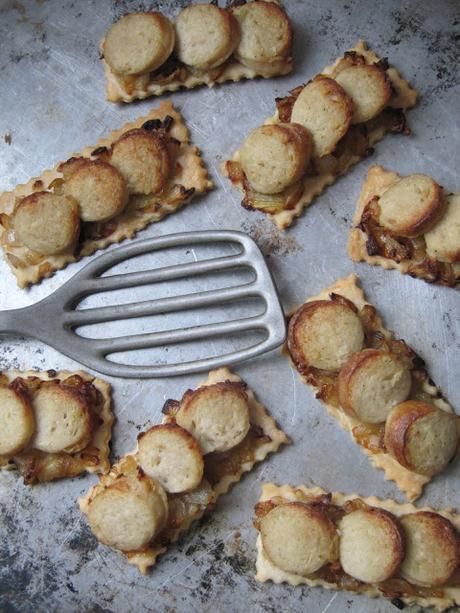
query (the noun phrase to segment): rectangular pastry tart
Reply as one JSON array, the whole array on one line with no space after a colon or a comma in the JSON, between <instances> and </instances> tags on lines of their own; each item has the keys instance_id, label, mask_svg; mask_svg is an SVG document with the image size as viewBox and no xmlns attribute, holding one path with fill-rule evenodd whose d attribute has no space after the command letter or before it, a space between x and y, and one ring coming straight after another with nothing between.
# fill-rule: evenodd
<instances>
[{"instance_id":1,"label":"rectangular pastry tart","mask_svg":"<svg viewBox=\"0 0 460 613\"><path fill-rule=\"evenodd\" d=\"M198 149L190 144L188 131L182 117L173 107L171 101L166 101L147 115L125 126L49 170L8 192L0 194L0 241L8 263L20 287L35 283L67 265L110 245L132 237L140 230L176 211L195 196L207 192L213 186L202 163Z\"/></svg>"},{"instance_id":2,"label":"rectangular pastry tart","mask_svg":"<svg viewBox=\"0 0 460 613\"><path fill-rule=\"evenodd\" d=\"M111 388L109 384L82 371L73 372L48 370L44 372L11 370L0 373L0 388L2 423L0 430L0 468L7 469L16 468L23 477L26 484L49 481L65 477L74 477L85 472L106 473L110 469L109 448L113 418L111 407Z\"/></svg>"},{"instance_id":3,"label":"rectangular pastry tart","mask_svg":"<svg viewBox=\"0 0 460 613\"><path fill-rule=\"evenodd\" d=\"M411 501L421 496L423 487L457 455L459 440L459 420L450 405L428 375L424 362L402 339L398 339L385 328L376 308L367 302L355 275L350 275L308 300L290 316L287 347L292 362L304 381L312 387L331 415L347 430L370 458L374 466L384 470L386 479L394 481Z\"/></svg>"},{"instance_id":4,"label":"rectangular pastry tart","mask_svg":"<svg viewBox=\"0 0 460 613\"><path fill-rule=\"evenodd\" d=\"M400 610L407 604L416 604L442 611L460 604L460 516L449 510L435 510L429 507L419 508L411 504L399 504L390 499L382 500L374 496L365 498L355 494L327 493L319 487L291 486L268 483L263 485L260 499L255 509L256 517L254 524L258 532L257 545L256 579L261 582L269 581L336 590L346 590L372 597L385 596Z\"/></svg>"},{"instance_id":5,"label":"rectangular pastry tart","mask_svg":"<svg viewBox=\"0 0 460 613\"><path fill-rule=\"evenodd\" d=\"M110 28L101 43L101 53L107 81L107 100L114 102L128 102L184 88L191 89L200 85L211 87L217 83L288 74L292 69L292 28L288 17L278 1L252 1L238 0L228 3L227 9L218 7L216 2L189 5L180 12L174 24L166 16L158 12L134 13L123 16Z\"/></svg>"},{"instance_id":6,"label":"rectangular pastry tart","mask_svg":"<svg viewBox=\"0 0 460 613\"><path fill-rule=\"evenodd\" d=\"M310 81L295 88L286 97L276 99L277 110L263 125L254 129L231 160L224 163L223 172L244 195L242 204L246 209L263 211L281 229L287 228L318 195L339 176L344 174L356 163L373 152L373 146L388 133L410 133L406 123L405 112L416 104L417 93L385 59L381 59L360 40L356 45Z\"/></svg>"},{"instance_id":7,"label":"rectangular pastry tart","mask_svg":"<svg viewBox=\"0 0 460 613\"><path fill-rule=\"evenodd\" d=\"M460 284L460 193L448 193L431 178L422 174L415 174L404 177L378 166L372 166L363 185L357 205L349 240L349 255L355 261L363 261L389 269L393 269L430 282L454 287Z\"/></svg>"},{"instance_id":8,"label":"rectangular pastry tart","mask_svg":"<svg viewBox=\"0 0 460 613\"><path fill-rule=\"evenodd\" d=\"M91 529L100 542L124 553L129 563L135 565L143 574L156 563L156 559L196 520L213 507L218 497L225 492L257 463L289 441L243 381L226 367L210 372L207 379L196 390L187 390L180 401L168 400L163 408L164 418L162 424L156 425L138 435L137 450L123 457L79 502L81 511L86 514Z\"/></svg>"}]
</instances>

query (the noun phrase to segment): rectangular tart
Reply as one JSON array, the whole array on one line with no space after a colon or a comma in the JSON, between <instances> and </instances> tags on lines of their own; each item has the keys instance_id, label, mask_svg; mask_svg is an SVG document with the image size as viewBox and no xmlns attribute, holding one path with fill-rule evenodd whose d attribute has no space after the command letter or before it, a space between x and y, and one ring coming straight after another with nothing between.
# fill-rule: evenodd
<instances>
[{"instance_id":1,"label":"rectangular tart","mask_svg":"<svg viewBox=\"0 0 460 613\"><path fill-rule=\"evenodd\" d=\"M325 67L319 76L334 78L344 68L356 65L375 65L384 70L391 85L391 95L386 107L377 115L366 122L353 124L338 143L332 153L318 158L309 164L303 177L299 182L288 187L282 192L268 196L252 191L242 167L240 150L236 151L232 159L224 163L223 172L244 195L242 206L250 210L263 211L281 229L288 228L310 203L328 186L334 183L339 176L344 174L355 164L372 153L374 145L384 137L386 133L410 133L406 123L405 112L416 104L417 93L386 60L379 57L360 40L355 46L347 51L331 65ZM276 99L277 110L274 115L265 120L264 125L274 125L291 121L292 108L302 90L306 84L304 83L290 92L288 96Z\"/></svg>"},{"instance_id":2,"label":"rectangular tart","mask_svg":"<svg viewBox=\"0 0 460 613\"><path fill-rule=\"evenodd\" d=\"M194 197L210 190L212 185L197 148L190 144L188 130L180 113L175 109L170 101L165 101L147 115L127 124L63 162L33 178L25 184L19 185L13 190L0 195L0 243L6 256L6 260L17 280L18 285L22 288L51 276L60 269L114 243L118 243L133 236L151 223L159 221L164 217L175 212ZM80 233L75 246L58 254L45 256L30 249L16 239L11 223L12 215L18 202L24 198L38 192L47 191L60 192L65 184L65 172L81 160L106 161L111 145L128 132L141 129L148 131L161 131L162 135L174 149L175 162L165 187L156 194L130 194L125 208L117 215L107 221L95 222L80 221Z\"/></svg>"},{"instance_id":3,"label":"rectangular tart","mask_svg":"<svg viewBox=\"0 0 460 613\"><path fill-rule=\"evenodd\" d=\"M143 549L124 552L129 563L137 566L141 573L145 574L150 567L155 565L157 557L166 551L171 543L176 541L181 533L188 529L192 522L202 517L205 512L212 509L218 497L227 492L232 484L238 482L244 473L250 471L256 463L264 460L269 453L276 452L281 445L289 442L288 437L278 427L263 405L257 400L253 391L246 386L239 376L233 373L227 367L210 372L206 380L198 386L197 391L218 384L235 385L243 390L247 396L249 411L249 430L241 442L227 451L204 454L204 469L202 482L194 490L178 493L167 493L169 512L164 528ZM113 466L109 474L102 477L99 483L91 488L87 494L78 501L81 511L87 515L92 501L104 488L113 485L120 476L144 473L137 461L138 449L124 457ZM180 407L180 401L168 400L162 410L165 415L162 424L175 424L176 414ZM192 392L190 389L183 397ZM138 440L142 437L144 433L139 435Z\"/></svg>"},{"instance_id":4,"label":"rectangular tart","mask_svg":"<svg viewBox=\"0 0 460 613\"><path fill-rule=\"evenodd\" d=\"M353 219L353 227L349 235L348 251L352 261L364 261L369 264L381 266L386 269L395 269L402 273L433 283L454 287L460 285L460 246L456 254L450 253L448 257L441 256L444 261L427 252L426 234L412 238L394 236L380 226L373 214L372 205L385 191L400 180L402 176L377 165L371 167L363 184ZM428 236L432 238L436 252L444 251L443 246L447 247L447 218L443 215L429 231ZM460 227L454 222L460 216L452 210L459 207L457 194L447 195L451 200L449 215L453 218L448 231L457 236L457 244L460 245ZM441 229L441 222L445 227Z\"/></svg>"},{"instance_id":5,"label":"rectangular tart","mask_svg":"<svg viewBox=\"0 0 460 613\"><path fill-rule=\"evenodd\" d=\"M44 372L11 370L0 373L0 385L13 391L21 397L32 410L32 425L28 443L15 453L0 455L0 467L4 469L17 469L27 485L67 477L74 477L85 472L98 473L107 473L110 468L109 455L110 450L109 445L114 418L111 405L111 386L106 382L83 371L74 372L49 370ZM71 420L69 403L65 400L68 393L70 399L82 400L90 414L91 426L90 437L84 448L80 448L76 451L46 451L46 447L51 449L57 445L54 438L61 428L52 422L52 412L56 411L65 413L64 418ZM39 390L56 390L57 394L52 395L40 400L40 407L33 405ZM41 450L34 447L37 440L37 424L40 428ZM56 421L70 430L71 424L63 419ZM59 394L64 395L61 407L59 407ZM49 409L48 418L43 411ZM42 414L37 418L37 409Z\"/></svg>"},{"instance_id":6,"label":"rectangular tart","mask_svg":"<svg viewBox=\"0 0 460 613\"><path fill-rule=\"evenodd\" d=\"M322 587L329 590L347 590L373 598L383 596L391 600L394 605L400 609L409 604L417 604L424 607L432 607L441 612L453 606L460 605L460 588L458 584L458 573L454 574L453 578L445 584L432 586L415 584L402 577L398 571L390 578L378 583L368 583L355 579L344 571L339 560L326 564L317 571L306 577L287 572L276 566L265 553L260 532L257 541L256 581L265 582L270 580L277 584L286 583L293 586L304 585L311 587ZM460 531L460 517L451 510L436 510L429 507L417 507L409 503L400 504L390 499L383 500L374 496L364 497L354 494L328 493L319 487L294 486L286 485L278 486L268 482L262 486L261 496L257 505L255 525L258 532L261 519L276 506L288 503L299 503L313 506L325 513L336 525L344 515L357 510L375 509L390 513L399 521L408 514L424 512L438 516L449 521L456 531ZM373 561L380 552L376 543L372 551L356 551L359 556L371 555ZM433 536L442 539L443 535L438 533Z\"/></svg>"},{"instance_id":7,"label":"rectangular tart","mask_svg":"<svg viewBox=\"0 0 460 613\"><path fill-rule=\"evenodd\" d=\"M301 364L293 358L291 345L291 350L286 349L292 364L298 371L303 381L314 389L316 397L324 404L329 414L333 416L345 430L349 431L355 441L369 458L374 466L384 470L385 479L394 481L411 501L417 499L422 493L423 487L433 478L427 474L420 474L405 467L385 449L385 421L378 423L367 423L345 411L339 400L337 382L340 368L335 371L310 367ZM315 296L306 300L303 307L315 301L331 301L353 307L362 325L364 339L360 349L380 350L396 354L410 365L410 390L406 400L426 403L455 416L453 409L429 376L422 358L416 354L404 340L395 338L393 333L385 328L382 320L375 307L366 301L363 290L359 287L357 276L353 274L338 281ZM459 422L458 418L453 425L455 431ZM330 339L330 346L334 346L334 336ZM290 344L292 332L290 328L289 337Z\"/></svg>"},{"instance_id":8,"label":"rectangular tart","mask_svg":"<svg viewBox=\"0 0 460 613\"><path fill-rule=\"evenodd\" d=\"M116 73L104 57L104 47L107 36L101 41L100 50L106 78L106 96L109 101L130 103L138 99L144 99L151 96L159 96L167 92L172 92L182 89L192 89L199 86L205 85L209 87L226 82L237 82L244 79L253 79L257 77L269 78L273 76L285 75L291 72L293 68L293 61L291 53L292 39L292 31L288 17L278 0L268 0L269 6L276 5L275 17L282 12L283 18L288 27L285 44L288 52L276 61L259 62L249 65L245 64L237 57L236 48L224 62L209 68L190 66L179 60L176 48L162 64L154 70L145 74L125 76ZM226 8L218 9L226 15L234 22L233 15L244 5L249 5L253 4L244 0L238 0L234 2L229 1ZM174 30L174 24L168 21L163 14L163 28ZM256 17L248 27L259 25ZM240 37L239 27L236 26L235 39ZM200 44L203 48L207 43L201 36ZM177 29L175 34L176 42L180 36ZM267 8L266 20L270 18L270 12ZM210 4L217 7L217 3L211 2ZM216 39L217 33L213 32Z\"/></svg>"}]
</instances>

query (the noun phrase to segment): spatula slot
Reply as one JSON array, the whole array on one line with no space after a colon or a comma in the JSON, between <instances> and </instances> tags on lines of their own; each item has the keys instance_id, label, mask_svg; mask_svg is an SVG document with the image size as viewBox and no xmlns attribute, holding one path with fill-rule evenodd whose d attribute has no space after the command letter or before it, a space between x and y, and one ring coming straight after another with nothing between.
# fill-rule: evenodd
<instances>
[{"instance_id":1,"label":"spatula slot","mask_svg":"<svg viewBox=\"0 0 460 613\"><path fill-rule=\"evenodd\" d=\"M226 270L212 268L210 272L189 276L185 278L154 282L121 289L111 289L107 291L101 291L104 286L93 293L82 298L75 306L76 311L107 306L129 304L154 299L166 297L170 298L177 295L193 293L243 285L253 282L257 278L254 270L246 265ZM138 273L143 275L146 273Z\"/></svg>"},{"instance_id":2,"label":"spatula slot","mask_svg":"<svg viewBox=\"0 0 460 613\"><path fill-rule=\"evenodd\" d=\"M144 367L170 367L177 364L185 365L204 359L218 359L223 356L230 355L236 352L245 352L249 349L257 347L266 340L268 335L266 331L250 331L243 333L227 334L223 337L217 337L146 349L139 351L128 351L112 353L107 356L107 360L113 363Z\"/></svg>"},{"instance_id":3,"label":"spatula slot","mask_svg":"<svg viewBox=\"0 0 460 613\"><path fill-rule=\"evenodd\" d=\"M199 325L224 321L231 321L261 315L266 312L266 303L261 297L250 297L244 299L234 300L208 306L181 311L107 322L103 322L96 324L78 326L74 331L81 337L96 339L102 339L119 336L150 332L171 330L179 327L187 328Z\"/></svg>"}]
</instances>

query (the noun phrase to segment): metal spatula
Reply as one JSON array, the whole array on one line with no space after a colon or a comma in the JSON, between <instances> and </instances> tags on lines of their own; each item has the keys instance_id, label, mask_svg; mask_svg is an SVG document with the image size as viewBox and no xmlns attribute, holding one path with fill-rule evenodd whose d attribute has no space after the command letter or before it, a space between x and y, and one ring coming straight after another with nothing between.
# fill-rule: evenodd
<instances>
[{"instance_id":1,"label":"metal spatula","mask_svg":"<svg viewBox=\"0 0 460 613\"><path fill-rule=\"evenodd\" d=\"M286 332L285 319L275 286L260 250L252 239L243 233L231 231L203 231L169 235L130 243L96 258L50 296L29 307L0 312L0 333L24 334L42 341L84 365L109 376L142 378L164 377L202 371L242 361L273 349L284 343ZM169 330L98 339L81 336L76 329L82 326L195 309L206 315L204 308L254 297L264 300L264 311L259 315ZM154 284L236 269L242 267L250 268L255 278L250 282L234 286L190 293L144 301L93 308L76 308L83 298L103 292L152 285L152 293L156 294ZM181 363L144 365L120 363L107 359L112 354L205 339L250 331L263 331L267 337L247 347L221 355L209 357L209 352L197 359ZM238 253L141 271L101 276L113 267L131 258L152 252L152 263L162 250L180 247L187 248L230 242Z\"/></svg>"}]
</instances>

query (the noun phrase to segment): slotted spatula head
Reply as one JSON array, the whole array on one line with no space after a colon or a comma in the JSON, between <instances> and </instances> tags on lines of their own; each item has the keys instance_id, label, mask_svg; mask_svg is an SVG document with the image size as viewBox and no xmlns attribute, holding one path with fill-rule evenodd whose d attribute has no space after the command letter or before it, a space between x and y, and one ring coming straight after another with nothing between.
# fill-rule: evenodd
<instances>
[{"instance_id":1,"label":"slotted spatula head","mask_svg":"<svg viewBox=\"0 0 460 613\"><path fill-rule=\"evenodd\" d=\"M0 313L0 329L2 333L17 333L38 339L95 371L117 377L152 378L193 373L239 362L274 349L284 342L286 334L285 319L275 286L262 254L253 240L242 232L226 231L203 231L175 234L133 242L96 258L50 296L29 307ZM141 301L93 308L76 308L81 301L102 292L130 289L134 295L136 288L150 286L155 297L155 284L236 270L243 268L251 269L252 281L231 286ZM174 329L104 338L89 338L79 334L79 327L138 318L154 315L197 310L199 324ZM108 358L123 352L137 352L156 347L167 348L172 345L209 339L209 345L199 358L178 363L134 364L121 363ZM155 261L163 250L180 247L186 250L211 244L218 245L231 244L236 253L155 268ZM264 310L261 314L206 324L206 308L251 298L256 298L264 302ZM219 355L209 355L213 338L255 332L263 332L263 339L242 348ZM112 268L128 260L150 253L149 269L121 274L105 274Z\"/></svg>"}]
</instances>

